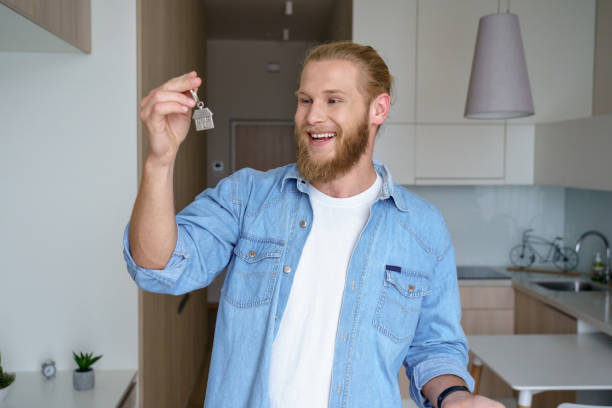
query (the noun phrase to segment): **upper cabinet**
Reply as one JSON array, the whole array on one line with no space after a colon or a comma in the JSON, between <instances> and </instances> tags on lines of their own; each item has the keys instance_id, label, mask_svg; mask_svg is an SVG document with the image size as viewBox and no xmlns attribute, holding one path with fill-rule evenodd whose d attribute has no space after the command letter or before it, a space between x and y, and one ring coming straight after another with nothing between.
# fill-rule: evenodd
<instances>
[{"instance_id":1,"label":"upper cabinet","mask_svg":"<svg viewBox=\"0 0 612 408\"><path fill-rule=\"evenodd\" d=\"M353 41L374 46L386 61L395 80L391 112L386 125L390 136L385 137L385 130L378 141L383 146L375 148L375 158L388 164L396 179L409 184L534 184L535 124L590 116L592 108L593 70L595 15L595 0L511 0L511 11L519 17L536 114L528 118L506 121L489 121L467 120L463 116L479 18L497 12L498 0L385 0L377 2L353 0ZM394 168L408 173L398 175Z\"/></svg>"},{"instance_id":2,"label":"upper cabinet","mask_svg":"<svg viewBox=\"0 0 612 408\"><path fill-rule=\"evenodd\" d=\"M360 0L354 0L353 9L353 41L361 44L370 45L376 49L388 65L393 78L393 90L391 111L387 120L388 123L406 123L415 121L415 94L416 54L417 0L386 0L382 1Z\"/></svg>"},{"instance_id":3,"label":"upper cabinet","mask_svg":"<svg viewBox=\"0 0 612 408\"><path fill-rule=\"evenodd\" d=\"M587 189L598 189L612 191L612 158L612 114L580 119L536 125L535 152L536 161L534 178L536 183Z\"/></svg>"},{"instance_id":4,"label":"upper cabinet","mask_svg":"<svg viewBox=\"0 0 612 408\"><path fill-rule=\"evenodd\" d=\"M2 33L0 44L0 51L54 51L67 52L79 50L86 53L91 53L91 0L0 0L0 33Z\"/></svg>"}]
</instances>

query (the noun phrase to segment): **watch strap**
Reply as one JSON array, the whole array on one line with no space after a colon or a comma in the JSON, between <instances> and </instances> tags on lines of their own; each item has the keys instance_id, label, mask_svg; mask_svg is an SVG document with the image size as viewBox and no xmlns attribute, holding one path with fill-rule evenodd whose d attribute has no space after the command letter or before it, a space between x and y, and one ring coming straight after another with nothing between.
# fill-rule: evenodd
<instances>
[{"instance_id":1,"label":"watch strap","mask_svg":"<svg viewBox=\"0 0 612 408\"><path fill-rule=\"evenodd\" d=\"M445 398L450 394L456 391L465 391L470 392L468 388L466 386L456 385L457 386L452 386L447 388L440 393L437 399L437 407L435 408L441 408L442 403L444 399Z\"/></svg>"}]
</instances>

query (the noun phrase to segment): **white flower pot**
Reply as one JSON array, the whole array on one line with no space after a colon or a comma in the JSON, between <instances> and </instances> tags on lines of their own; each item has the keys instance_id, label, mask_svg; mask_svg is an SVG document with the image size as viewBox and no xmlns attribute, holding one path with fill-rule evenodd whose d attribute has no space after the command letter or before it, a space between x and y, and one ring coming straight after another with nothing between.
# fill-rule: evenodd
<instances>
[{"instance_id":1,"label":"white flower pot","mask_svg":"<svg viewBox=\"0 0 612 408\"><path fill-rule=\"evenodd\" d=\"M78 391L93 389L94 385L94 371L91 367L88 371L82 372L75 370L73 372L73 388Z\"/></svg>"},{"instance_id":2,"label":"white flower pot","mask_svg":"<svg viewBox=\"0 0 612 408\"><path fill-rule=\"evenodd\" d=\"M0 401L4 401L5 399L8 395L10 391L14 384L14 381L12 384L7 387L0 389Z\"/></svg>"}]
</instances>

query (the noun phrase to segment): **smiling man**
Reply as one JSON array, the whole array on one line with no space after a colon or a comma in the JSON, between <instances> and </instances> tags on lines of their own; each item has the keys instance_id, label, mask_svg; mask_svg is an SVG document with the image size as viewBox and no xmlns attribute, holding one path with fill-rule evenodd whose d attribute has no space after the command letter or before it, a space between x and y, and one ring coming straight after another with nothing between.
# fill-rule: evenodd
<instances>
[{"instance_id":1,"label":"smiling man","mask_svg":"<svg viewBox=\"0 0 612 408\"><path fill-rule=\"evenodd\" d=\"M372 48L351 43L331 43L314 48L306 58L296 96L295 133L298 163L264 172L244 168L203 192L175 217L172 193L172 174L176 154L189 129L192 102L187 91L202 84L194 72L172 79L141 100L141 117L148 131L149 145L141 186L124 239L124 255L132 278L144 290L177 295L209 285L224 268L228 267L219 305L205 407L309 407L402 407L396 374L403 365L410 380L410 395L419 406L446 408L503 406L491 400L470 393L474 383L467 371L467 343L460 325L460 307L453 248L443 218L433 206L393 182L387 167L372 160L375 136L389 113L391 77L383 60Z\"/></svg>"}]
</instances>

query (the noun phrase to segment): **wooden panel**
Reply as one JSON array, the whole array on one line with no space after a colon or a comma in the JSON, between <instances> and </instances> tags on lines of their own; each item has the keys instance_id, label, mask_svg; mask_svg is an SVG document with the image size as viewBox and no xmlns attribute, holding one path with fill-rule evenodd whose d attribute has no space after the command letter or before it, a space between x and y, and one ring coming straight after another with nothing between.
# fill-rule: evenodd
<instances>
[{"instance_id":1,"label":"wooden panel","mask_svg":"<svg viewBox=\"0 0 612 408\"><path fill-rule=\"evenodd\" d=\"M416 125L416 178L496 178L501 180L504 176L504 130L503 125Z\"/></svg>"},{"instance_id":2,"label":"wooden panel","mask_svg":"<svg viewBox=\"0 0 612 408\"><path fill-rule=\"evenodd\" d=\"M561 312L515 289L515 334L575 334L577 331L577 323L576 319ZM533 407L542 408L555 408L562 402L576 402L576 392L572 391L552 391L550 392L545 392L534 395L532 405Z\"/></svg>"},{"instance_id":3,"label":"wooden panel","mask_svg":"<svg viewBox=\"0 0 612 408\"><path fill-rule=\"evenodd\" d=\"M209 342L208 312L206 306L206 289L192 292L181 314L177 314L178 306L182 298L139 291L139 407L185 407L190 397L195 398L191 391L203 393L205 385L201 383L201 372ZM205 68L206 45L204 9L203 1L195 0L172 2L161 0L138 0L138 101L150 91L173 77L195 70L202 76ZM192 127L177 156L174 174L174 195L175 207L178 212L206 187L206 132L197 132ZM147 142L142 125L139 120L138 137L139 181L147 148Z\"/></svg>"},{"instance_id":4,"label":"wooden panel","mask_svg":"<svg viewBox=\"0 0 612 408\"><path fill-rule=\"evenodd\" d=\"M477 334L514 334L514 289L510 286L459 286L462 308L462 315L461 324L466 335ZM487 367L482 367L479 389L479 394L496 399L512 397L512 390L506 383Z\"/></svg>"},{"instance_id":5,"label":"wooden panel","mask_svg":"<svg viewBox=\"0 0 612 408\"><path fill-rule=\"evenodd\" d=\"M462 309L514 309L514 289L510 286L501 287L489 286L460 286L460 294Z\"/></svg>"},{"instance_id":6,"label":"wooden panel","mask_svg":"<svg viewBox=\"0 0 612 408\"><path fill-rule=\"evenodd\" d=\"M206 293L204 289L190 293L190 298L179 316L177 310L182 297L178 296L163 295L140 291L143 300L140 318L142 326L140 345L142 358L139 364L140 379L140 407L184 407L192 394L192 390L196 387L204 394L204 384L198 383L208 344L208 324L206 310Z\"/></svg>"},{"instance_id":7,"label":"wooden panel","mask_svg":"<svg viewBox=\"0 0 612 408\"><path fill-rule=\"evenodd\" d=\"M235 170L247 167L263 171L285 165L296 161L296 146L293 129L293 125L237 125L235 137Z\"/></svg>"},{"instance_id":8,"label":"wooden panel","mask_svg":"<svg viewBox=\"0 0 612 408\"><path fill-rule=\"evenodd\" d=\"M91 0L56 0L52 1L44 0L0 0L1 2L38 25L61 38L65 41L86 52L91 54Z\"/></svg>"},{"instance_id":9,"label":"wooden panel","mask_svg":"<svg viewBox=\"0 0 612 408\"><path fill-rule=\"evenodd\" d=\"M514 311L511 309L502 310L488 309L477 310L473 309L462 309L462 315L461 324L466 334L470 335L483 334L514 334Z\"/></svg>"}]
</instances>

